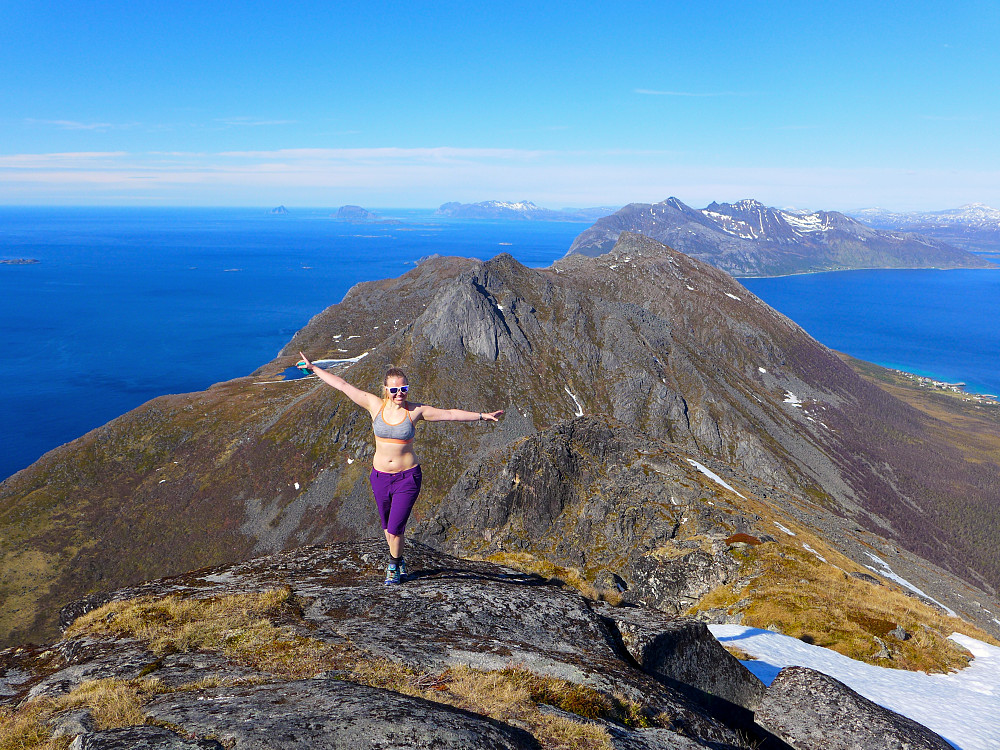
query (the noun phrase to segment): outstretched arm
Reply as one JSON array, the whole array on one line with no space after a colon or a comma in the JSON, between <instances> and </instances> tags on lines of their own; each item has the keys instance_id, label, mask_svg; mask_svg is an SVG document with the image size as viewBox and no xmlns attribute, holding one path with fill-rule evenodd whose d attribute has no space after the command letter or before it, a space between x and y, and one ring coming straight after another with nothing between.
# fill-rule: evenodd
<instances>
[{"instance_id":1,"label":"outstretched arm","mask_svg":"<svg viewBox=\"0 0 1000 750\"><path fill-rule=\"evenodd\" d=\"M498 421L498 419L504 412L500 410L492 412L474 412L457 409L441 409L434 407L423 405L418 408L417 413L419 417L427 421L462 421L466 422L477 421Z\"/></svg>"},{"instance_id":2,"label":"outstretched arm","mask_svg":"<svg viewBox=\"0 0 1000 750\"><path fill-rule=\"evenodd\" d=\"M300 355L304 363L303 367L331 386L342 392L355 403L372 413L376 412L381 406L381 399L375 395L355 387L339 376L328 372L323 369L312 364L308 358L300 351Z\"/></svg>"}]
</instances>

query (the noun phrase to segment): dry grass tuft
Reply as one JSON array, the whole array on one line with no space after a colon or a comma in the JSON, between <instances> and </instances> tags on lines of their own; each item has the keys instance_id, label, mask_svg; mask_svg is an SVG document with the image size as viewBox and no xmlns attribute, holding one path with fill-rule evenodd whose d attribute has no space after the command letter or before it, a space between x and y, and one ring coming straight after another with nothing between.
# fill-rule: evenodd
<instances>
[{"instance_id":1,"label":"dry grass tuft","mask_svg":"<svg viewBox=\"0 0 1000 750\"><path fill-rule=\"evenodd\" d=\"M55 712L71 708L84 707L88 708L98 730L140 725L145 721L141 706L145 697L163 691L159 680L145 678L138 680L125 680L109 679L85 681L67 695L59 697L52 702Z\"/></svg>"},{"instance_id":2,"label":"dry grass tuft","mask_svg":"<svg viewBox=\"0 0 1000 750\"><path fill-rule=\"evenodd\" d=\"M28 704L15 711L0 707L0 750L66 750L72 739L67 737L56 739L51 738L51 731L43 723L48 714L44 712L44 706Z\"/></svg>"},{"instance_id":3,"label":"dry grass tuft","mask_svg":"<svg viewBox=\"0 0 1000 750\"><path fill-rule=\"evenodd\" d=\"M775 630L868 663L908 670L945 673L968 665L972 655L947 637L955 631L988 642L994 642L988 634L957 618L945 616L933 608L888 586L880 586L852 577L837 567L822 562L812 554L793 546L766 544L753 548L755 552L744 560L740 576L752 579L746 589L738 590L733 586L720 587L705 597L695 609L730 608L739 601L744 625ZM873 658L880 648L875 637L885 640L892 654L891 660ZM897 626L903 627L912 637L900 642L887 634Z\"/></svg>"}]
</instances>

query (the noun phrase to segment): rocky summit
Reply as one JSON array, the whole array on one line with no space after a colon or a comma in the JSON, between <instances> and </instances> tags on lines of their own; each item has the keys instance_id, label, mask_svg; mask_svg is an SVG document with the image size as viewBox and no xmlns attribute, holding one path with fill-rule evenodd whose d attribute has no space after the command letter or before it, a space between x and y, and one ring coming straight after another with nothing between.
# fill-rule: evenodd
<instances>
[{"instance_id":1,"label":"rocky summit","mask_svg":"<svg viewBox=\"0 0 1000 750\"><path fill-rule=\"evenodd\" d=\"M45 647L0 651L0 710L17 713L39 738L49 735L74 748L104 750L123 748L461 748L465 749L618 748L623 750L851 747L880 748L945 748L948 744L923 727L862 699L840 683L790 667L767 689L696 621L668 618L647 607L610 608L561 585L502 566L458 559L416 544L407 551L412 576L402 587L381 584L382 543L310 546L229 566L205 569L81 600L63 609L64 637Z\"/></svg>"},{"instance_id":2,"label":"rocky summit","mask_svg":"<svg viewBox=\"0 0 1000 750\"><path fill-rule=\"evenodd\" d=\"M397 279L361 283L297 334L278 358L248 377L219 384L204 392L159 398L45 456L0 485L0 546L3 644L49 640L56 634L56 613L67 600L209 565L217 565L298 546L380 537L366 476L373 448L369 418L338 392L310 378L286 381L282 374L302 349L359 386L375 392L388 363L406 368L416 401L472 409L506 409L501 423L420 423L417 447L426 475L412 526L428 542L467 555L496 556L509 565L565 567L559 576L610 591L624 584L625 599L676 614L696 607L706 616L777 624L773 614L750 615L755 601L771 595L749 581L810 579L820 591L844 574L919 596L923 606L954 615L997 635L995 589L1000 571L992 540L1000 521L995 416L949 405L916 408L858 372L722 272L639 234L624 233L611 253L594 258L573 254L547 269L528 269L504 254L489 261L433 257ZM851 616L872 641L899 624L897 616L859 612ZM740 533L754 541L725 542Z\"/></svg>"}]
</instances>

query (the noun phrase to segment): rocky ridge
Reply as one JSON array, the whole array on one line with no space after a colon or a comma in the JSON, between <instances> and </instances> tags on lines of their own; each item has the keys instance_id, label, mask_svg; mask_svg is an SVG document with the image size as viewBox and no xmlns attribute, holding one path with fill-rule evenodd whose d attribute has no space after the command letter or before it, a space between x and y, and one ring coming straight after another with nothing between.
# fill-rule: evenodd
<instances>
[{"instance_id":1,"label":"rocky ridge","mask_svg":"<svg viewBox=\"0 0 1000 750\"><path fill-rule=\"evenodd\" d=\"M838 212L796 213L767 207L755 200L744 200L733 204L713 203L703 209L693 209L674 197L656 204L630 204L614 214L601 219L575 239L568 253L598 256L611 250L623 232L637 232L737 276L768 276L807 272L868 268L991 268L992 263L942 241L910 232L876 230Z\"/></svg>"},{"instance_id":2,"label":"rocky ridge","mask_svg":"<svg viewBox=\"0 0 1000 750\"><path fill-rule=\"evenodd\" d=\"M848 366L725 274L641 235L625 233L613 252L595 259L573 254L548 269L527 269L505 254L487 262L435 257L397 279L360 284L296 335L280 356L250 377L220 384L205 392L160 398L48 455L0 485L0 558L8 574L0 586L9 603L0 617L6 642L48 639L55 631L53 612L67 599L175 572L308 544L379 536L364 470L372 450L369 419L338 393L311 380L283 381L280 374L304 350L317 359L341 360L338 371L358 386L376 390L388 362L408 368L415 400L471 408L506 408L501 425L421 424L420 455L429 470L415 523L432 524L452 512L447 496L467 469L511 461L519 443L583 413L619 423L639 435L618 442L667 441L678 460L668 472L672 485L651 489L699 507L707 483L693 477L691 459L726 480L746 498L783 504L775 520L802 533L808 530L860 570L877 558L953 611L995 632L991 561L986 540L997 513L994 459L968 461L928 417L859 378ZM571 567L590 585L603 568L623 579L642 561L653 576L678 549L696 563L694 536L668 540L662 524L648 527L667 551L635 559L618 572L590 548L576 561L552 542L513 551ZM699 541L699 550L720 565L730 553L724 539L746 526L759 541L769 534L751 524L712 516L711 537ZM562 480L570 486L598 449L574 450ZM740 617L735 600L711 605L719 617ZM599 480L634 487L623 473L609 468ZM554 510L518 507L511 524L527 510L543 522ZM497 485L483 472L480 492ZM694 600L711 587L685 589ZM511 550L483 549L484 556Z\"/></svg>"},{"instance_id":3,"label":"rocky ridge","mask_svg":"<svg viewBox=\"0 0 1000 750\"><path fill-rule=\"evenodd\" d=\"M790 667L767 688L725 651L700 622L670 619L645 608L609 608L543 579L496 565L459 560L418 545L408 551L412 574L404 586L384 587L378 574L384 553L381 542L303 548L230 566L202 570L75 602L64 610L65 637L48 647L0 651L0 706L42 738L51 733L77 748L391 748L620 748L624 750L820 747L801 741L802 716L810 716L809 737L821 736L836 746L947 748L947 743L914 722L864 700L839 683ZM822 684L822 699L798 685Z\"/></svg>"}]
</instances>

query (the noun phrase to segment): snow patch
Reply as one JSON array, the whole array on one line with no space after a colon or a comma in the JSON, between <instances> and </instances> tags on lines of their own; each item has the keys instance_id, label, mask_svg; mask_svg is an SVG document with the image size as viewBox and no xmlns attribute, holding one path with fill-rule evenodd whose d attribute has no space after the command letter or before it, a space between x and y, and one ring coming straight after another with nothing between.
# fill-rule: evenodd
<instances>
[{"instance_id":1,"label":"snow patch","mask_svg":"<svg viewBox=\"0 0 1000 750\"><path fill-rule=\"evenodd\" d=\"M777 521L772 522L780 529L787 534L791 536L797 536L797 534Z\"/></svg>"},{"instance_id":2,"label":"snow patch","mask_svg":"<svg viewBox=\"0 0 1000 750\"><path fill-rule=\"evenodd\" d=\"M730 293L726 293L725 292L726 296L738 301L742 301L740 297Z\"/></svg>"},{"instance_id":3,"label":"snow patch","mask_svg":"<svg viewBox=\"0 0 1000 750\"><path fill-rule=\"evenodd\" d=\"M300 484L297 482L295 482L294 485L293 484L295 490L299 490L300 488Z\"/></svg>"},{"instance_id":4,"label":"snow patch","mask_svg":"<svg viewBox=\"0 0 1000 750\"><path fill-rule=\"evenodd\" d=\"M941 607L949 616L958 617L957 613L932 597L905 579L895 573L885 561L875 555L869 553L865 553L872 559L879 564L879 568L866 565L866 567L884 577L892 580L934 603Z\"/></svg>"},{"instance_id":5,"label":"snow patch","mask_svg":"<svg viewBox=\"0 0 1000 750\"><path fill-rule=\"evenodd\" d=\"M584 415L583 409L580 403L575 395L570 391L568 387L564 386L565 391L572 399L576 407L575 416L579 417Z\"/></svg>"},{"instance_id":6,"label":"snow patch","mask_svg":"<svg viewBox=\"0 0 1000 750\"><path fill-rule=\"evenodd\" d=\"M820 560L825 563L829 562L814 549L810 545L803 543L802 545L804 549L810 552L816 556Z\"/></svg>"},{"instance_id":7,"label":"snow patch","mask_svg":"<svg viewBox=\"0 0 1000 750\"><path fill-rule=\"evenodd\" d=\"M836 678L870 700L919 722L963 750L994 750L1000 746L1000 723L985 718L1000 716L1000 649L964 635L952 634L950 638L973 654L974 659L968 668L947 675L905 671L868 665L819 646L808 645L797 639L764 630L735 625L712 625L708 628L723 645L734 645L756 659L741 662L766 684L770 684L782 667L795 665L811 668Z\"/></svg>"},{"instance_id":8,"label":"snow patch","mask_svg":"<svg viewBox=\"0 0 1000 750\"><path fill-rule=\"evenodd\" d=\"M746 499L746 498L720 477L702 464L690 458L686 460L699 471L713 481L734 493L735 494L740 497Z\"/></svg>"},{"instance_id":9,"label":"snow patch","mask_svg":"<svg viewBox=\"0 0 1000 750\"><path fill-rule=\"evenodd\" d=\"M803 402L796 397L795 394L789 391L786 391L785 398L783 402L791 405L794 407L801 408L803 403Z\"/></svg>"},{"instance_id":10,"label":"snow patch","mask_svg":"<svg viewBox=\"0 0 1000 750\"><path fill-rule=\"evenodd\" d=\"M762 374L767 374L767 370L763 367L758 367L758 371Z\"/></svg>"}]
</instances>

